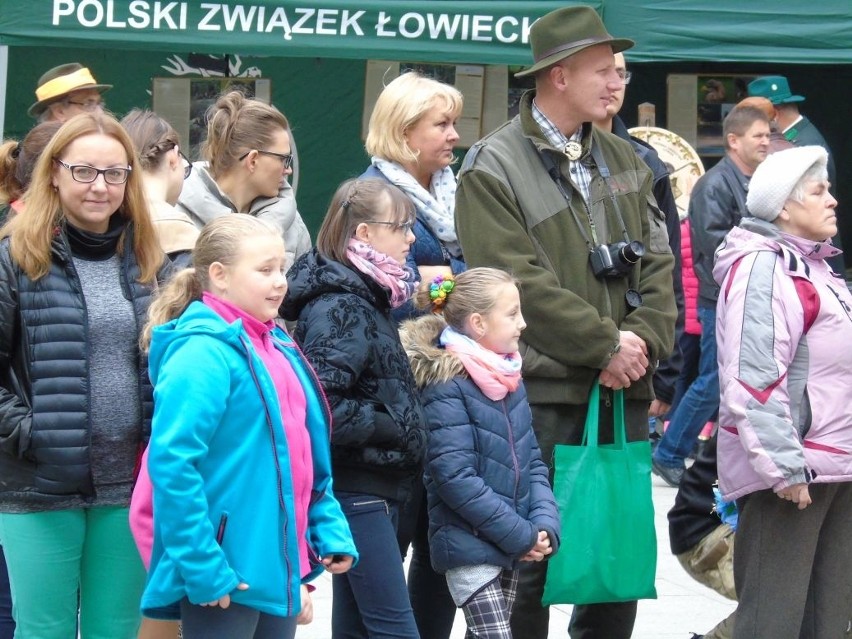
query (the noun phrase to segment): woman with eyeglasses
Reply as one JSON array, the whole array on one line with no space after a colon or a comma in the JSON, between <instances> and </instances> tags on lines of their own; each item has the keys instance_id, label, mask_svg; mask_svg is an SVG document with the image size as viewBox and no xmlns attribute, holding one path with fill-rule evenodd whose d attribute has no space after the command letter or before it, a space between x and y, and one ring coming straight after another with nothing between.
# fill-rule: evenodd
<instances>
[{"instance_id":1,"label":"woman with eyeglasses","mask_svg":"<svg viewBox=\"0 0 852 639\"><path fill-rule=\"evenodd\" d=\"M202 149L203 162L195 162L193 172L185 182L176 207L188 215L199 228L212 219L230 213L248 213L266 221L280 231L285 243L289 266L296 258L311 248L310 235L296 207L294 192L288 180L293 159L287 118L274 107L237 91L231 91L220 96L207 112L207 137Z\"/></svg>"},{"instance_id":2,"label":"woman with eyeglasses","mask_svg":"<svg viewBox=\"0 0 852 639\"><path fill-rule=\"evenodd\" d=\"M407 257L408 266L416 271L421 282L430 282L437 277L447 277L463 272L466 268L455 230L454 215L456 180L450 167L454 160L454 149L460 139L456 127L463 108L463 95L454 87L412 71L404 73L389 83L380 94L371 115L365 146L371 157L371 166L360 177L382 179L400 188L414 204L416 215L414 230L415 240ZM408 577L408 588L421 639L449 639L457 609L450 596L444 576L432 569L427 535L428 521L424 485L419 481L412 496L403 510L399 528L399 546L404 556L412 546L412 554ZM392 313L399 322L423 314L409 301Z\"/></svg>"},{"instance_id":3,"label":"woman with eyeglasses","mask_svg":"<svg viewBox=\"0 0 852 639\"><path fill-rule=\"evenodd\" d=\"M408 301L418 284L414 274L405 264L413 236L414 210L410 200L399 190L381 179L345 181L336 191L317 238L317 246L297 260L288 273L289 289L281 309L284 319L297 322L294 336L317 375L332 409L332 468L336 495L347 518L361 559L347 574L333 575L332 639L379 637L414 639L419 637L407 593L401 557L397 549L396 526L400 509L418 479L425 442L422 414L411 370L390 311Z\"/></svg>"},{"instance_id":4,"label":"woman with eyeglasses","mask_svg":"<svg viewBox=\"0 0 852 639\"><path fill-rule=\"evenodd\" d=\"M153 112L134 109L121 120L122 125L133 140L142 171L143 183L162 249L177 267L189 267L191 262L191 253L200 231L187 214L179 210L175 206L184 185L184 180L190 176L193 166L180 150L178 134L168 122Z\"/></svg>"},{"instance_id":5,"label":"woman with eyeglasses","mask_svg":"<svg viewBox=\"0 0 852 639\"><path fill-rule=\"evenodd\" d=\"M60 639L77 636L77 621L82 639L129 639L135 636L140 620L138 605L146 576L128 525L128 505L141 449L149 436L153 393L138 343L152 292L169 268L150 219L132 140L112 116L96 113L77 115L60 128L41 153L24 199L25 207L0 229L0 531L10 575L17 636Z\"/></svg>"}]
</instances>

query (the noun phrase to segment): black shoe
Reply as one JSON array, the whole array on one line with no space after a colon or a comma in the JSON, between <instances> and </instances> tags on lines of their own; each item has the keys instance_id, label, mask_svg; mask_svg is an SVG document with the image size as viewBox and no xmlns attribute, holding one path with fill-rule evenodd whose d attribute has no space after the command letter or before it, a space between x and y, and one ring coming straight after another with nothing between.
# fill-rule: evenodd
<instances>
[{"instance_id":1,"label":"black shoe","mask_svg":"<svg viewBox=\"0 0 852 639\"><path fill-rule=\"evenodd\" d=\"M652 461L652 472L664 480L666 484L672 487L678 487L682 479L684 471L684 468L672 467L665 466L661 464L654 458Z\"/></svg>"}]
</instances>

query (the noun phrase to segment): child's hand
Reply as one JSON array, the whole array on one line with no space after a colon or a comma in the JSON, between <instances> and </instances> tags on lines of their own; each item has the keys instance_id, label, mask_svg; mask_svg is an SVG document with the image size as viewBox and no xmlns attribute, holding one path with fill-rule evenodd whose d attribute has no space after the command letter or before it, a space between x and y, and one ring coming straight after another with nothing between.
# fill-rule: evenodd
<instances>
[{"instance_id":1,"label":"child's hand","mask_svg":"<svg viewBox=\"0 0 852 639\"><path fill-rule=\"evenodd\" d=\"M534 547L525 555L521 559L521 561L526 561L537 562L542 561L544 557L552 553L551 543L548 535L546 531L539 531L537 541Z\"/></svg>"},{"instance_id":2,"label":"child's hand","mask_svg":"<svg viewBox=\"0 0 852 639\"><path fill-rule=\"evenodd\" d=\"M230 605L231 601L230 595L226 594L221 597L217 600L205 603L199 605L206 606L218 606L226 610ZM250 585L240 582L235 589L240 590L247 590Z\"/></svg>"},{"instance_id":3,"label":"child's hand","mask_svg":"<svg viewBox=\"0 0 852 639\"><path fill-rule=\"evenodd\" d=\"M352 567L353 561L353 557L348 555L334 554L334 555L323 557L322 563L327 571L333 574L342 574L348 571Z\"/></svg>"},{"instance_id":4,"label":"child's hand","mask_svg":"<svg viewBox=\"0 0 852 639\"><path fill-rule=\"evenodd\" d=\"M303 584L300 589L301 593L301 610L297 618L297 625L303 625L310 624L313 619L313 612L312 599L308 587Z\"/></svg>"}]
</instances>

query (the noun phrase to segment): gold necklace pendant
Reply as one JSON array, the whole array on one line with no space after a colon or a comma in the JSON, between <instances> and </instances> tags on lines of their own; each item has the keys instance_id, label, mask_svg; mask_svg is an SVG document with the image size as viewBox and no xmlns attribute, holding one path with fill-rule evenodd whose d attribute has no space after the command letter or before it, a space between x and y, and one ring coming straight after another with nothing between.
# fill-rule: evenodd
<instances>
[{"instance_id":1,"label":"gold necklace pendant","mask_svg":"<svg viewBox=\"0 0 852 639\"><path fill-rule=\"evenodd\" d=\"M579 142L573 140L569 140L565 146L564 152L570 161L577 161L581 156L583 151L582 146Z\"/></svg>"}]
</instances>

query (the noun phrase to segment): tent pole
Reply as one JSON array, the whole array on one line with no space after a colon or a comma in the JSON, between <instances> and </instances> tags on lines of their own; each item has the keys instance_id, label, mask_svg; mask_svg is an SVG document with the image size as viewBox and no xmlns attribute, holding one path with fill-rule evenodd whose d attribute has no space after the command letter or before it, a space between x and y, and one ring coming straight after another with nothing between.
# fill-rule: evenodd
<instances>
[{"instance_id":1,"label":"tent pole","mask_svg":"<svg viewBox=\"0 0 852 639\"><path fill-rule=\"evenodd\" d=\"M4 139L5 108L6 100L8 69L8 45L0 45L0 140Z\"/></svg>"}]
</instances>

